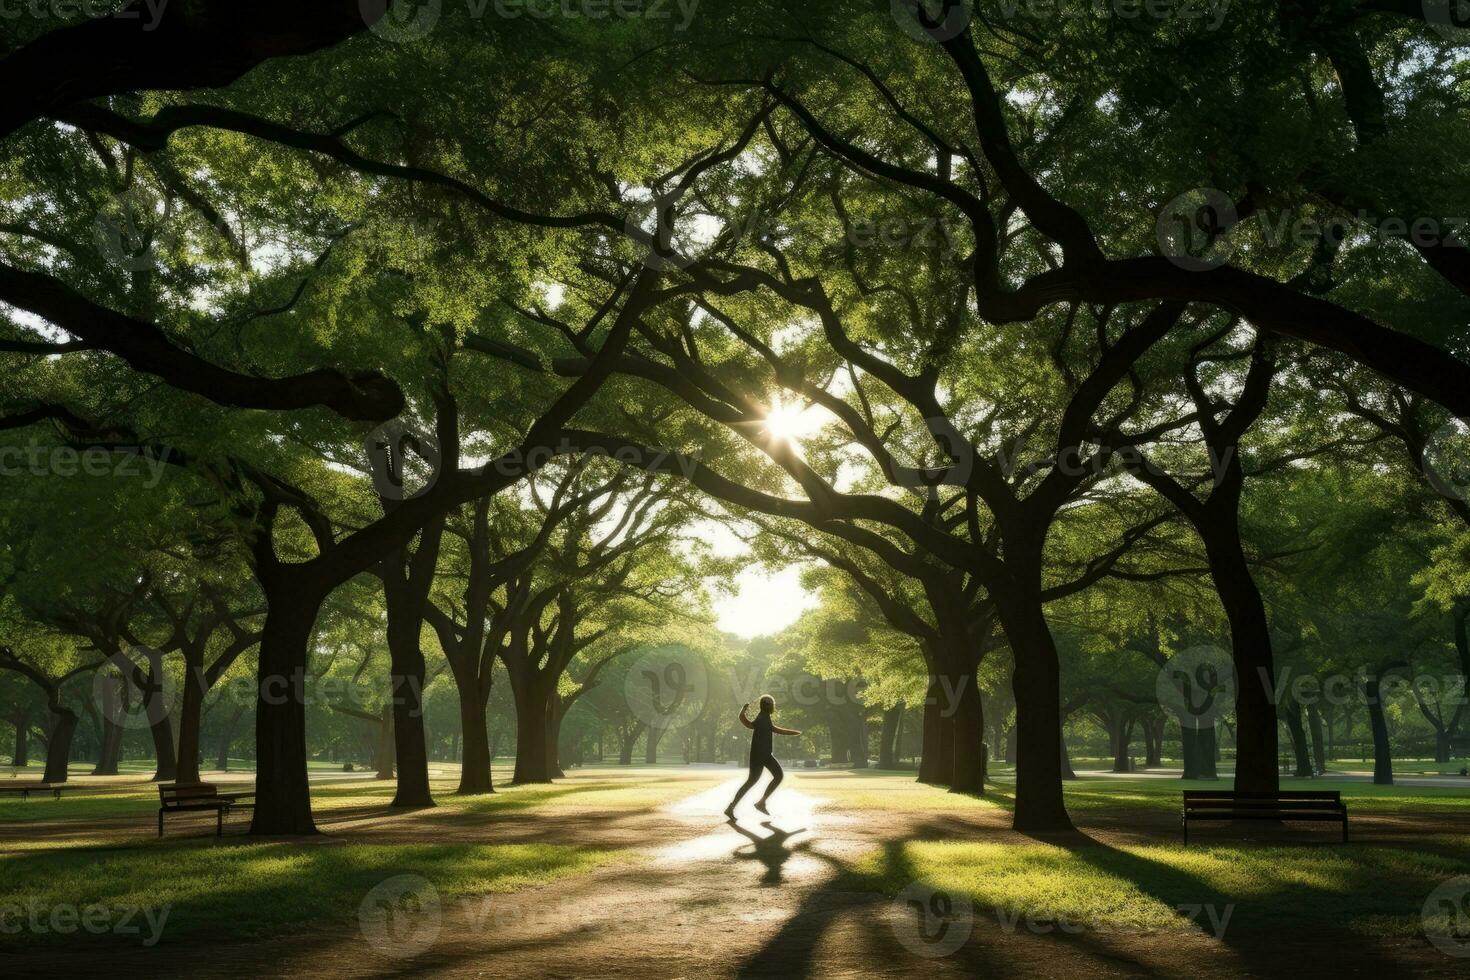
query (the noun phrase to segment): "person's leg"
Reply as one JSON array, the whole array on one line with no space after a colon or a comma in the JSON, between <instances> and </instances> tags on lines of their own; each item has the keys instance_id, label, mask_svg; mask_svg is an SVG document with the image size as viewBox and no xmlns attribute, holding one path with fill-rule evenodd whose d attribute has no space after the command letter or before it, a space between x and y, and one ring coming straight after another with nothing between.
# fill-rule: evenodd
<instances>
[{"instance_id":1,"label":"person's leg","mask_svg":"<svg viewBox=\"0 0 1470 980\"><path fill-rule=\"evenodd\" d=\"M762 767L759 762L753 761L751 765L748 778L738 790L725 812L730 815L736 806L747 792L753 787L761 775Z\"/></svg>"},{"instance_id":2,"label":"person's leg","mask_svg":"<svg viewBox=\"0 0 1470 980\"><path fill-rule=\"evenodd\" d=\"M766 802L782 782L784 775L783 770L773 756L764 762L764 768L771 773L772 779L766 788L759 802L762 806Z\"/></svg>"}]
</instances>

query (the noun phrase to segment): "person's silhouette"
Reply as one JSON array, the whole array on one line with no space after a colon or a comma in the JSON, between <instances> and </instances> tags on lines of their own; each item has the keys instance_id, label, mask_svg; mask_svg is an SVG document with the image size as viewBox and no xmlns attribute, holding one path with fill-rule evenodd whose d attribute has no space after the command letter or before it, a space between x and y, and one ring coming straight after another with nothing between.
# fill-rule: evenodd
<instances>
[{"instance_id":1,"label":"person's silhouette","mask_svg":"<svg viewBox=\"0 0 1470 980\"><path fill-rule=\"evenodd\" d=\"M765 803L783 780L783 771L773 754L773 734L800 735L800 731L778 727L773 723L774 700L770 695L764 695L759 699L760 711L754 722L747 718L749 702L743 706L739 716L741 724L752 731L749 761L749 776L724 812L729 818L734 819L734 810L742 798L757 783L763 769L770 772L772 780L755 806L760 812L768 814Z\"/></svg>"}]
</instances>

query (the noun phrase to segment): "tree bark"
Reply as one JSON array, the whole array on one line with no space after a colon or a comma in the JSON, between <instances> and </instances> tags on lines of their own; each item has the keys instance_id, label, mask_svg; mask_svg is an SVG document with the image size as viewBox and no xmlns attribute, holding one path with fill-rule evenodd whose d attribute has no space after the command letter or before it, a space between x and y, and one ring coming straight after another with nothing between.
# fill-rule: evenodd
<instances>
[{"instance_id":1,"label":"tree bark","mask_svg":"<svg viewBox=\"0 0 1470 980\"><path fill-rule=\"evenodd\" d=\"M268 606L259 653L255 734L257 750L256 802L250 832L257 836L315 834L308 775L304 687L309 640L325 594L289 576L264 583Z\"/></svg>"},{"instance_id":2,"label":"tree bark","mask_svg":"<svg viewBox=\"0 0 1470 980\"><path fill-rule=\"evenodd\" d=\"M1247 792L1275 792L1279 791L1278 717L1274 699L1275 684L1271 642L1265 608L1246 561L1233 505L1216 509L1227 516L1214 525L1207 524L1199 529L1205 544L1211 576L1229 622L1236 675L1236 745L1235 790Z\"/></svg>"},{"instance_id":3,"label":"tree bark","mask_svg":"<svg viewBox=\"0 0 1470 980\"><path fill-rule=\"evenodd\" d=\"M657 752L659 744L667 729L656 727L649 727L645 744L645 763L649 765L657 764L658 759Z\"/></svg>"},{"instance_id":4,"label":"tree bark","mask_svg":"<svg viewBox=\"0 0 1470 980\"><path fill-rule=\"evenodd\" d=\"M645 727L644 723L640 721L627 731L621 734L621 743L619 759L619 764L625 766L631 766L633 752L638 738L642 733Z\"/></svg>"},{"instance_id":5,"label":"tree bark","mask_svg":"<svg viewBox=\"0 0 1470 980\"><path fill-rule=\"evenodd\" d=\"M1015 666L1012 679L1017 715L1017 759L1015 807L1013 829L1029 832L1054 832L1074 830L1063 799L1061 765L1060 667L1056 646L1045 619L1040 592L1039 546L1029 566L1019 557L1011 559L1014 577L1024 584L998 602L999 613L1013 652Z\"/></svg>"},{"instance_id":6,"label":"tree bark","mask_svg":"<svg viewBox=\"0 0 1470 980\"><path fill-rule=\"evenodd\" d=\"M929 683L924 704L921 740L921 754L918 781L922 783L946 786L950 784L953 770L943 762L947 757L942 745L945 740L942 699L943 692L937 671L933 668L931 659Z\"/></svg>"},{"instance_id":7,"label":"tree bark","mask_svg":"<svg viewBox=\"0 0 1470 980\"><path fill-rule=\"evenodd\" d=\"M224 724L219 743L216 768L222 772L229 772L229 755L239 720L246 708L241 704Z\"/></svg>"},{"instance_id":8,"label":"tree bark","mask_svg":"<svg viewBox=\"0 0 1470 980\"><path fill-rule=\"evenodd\" d=\"M1365 699L1367 704L1374 747L1374 783L1380 785L1393 785L1394 780L1388 730L1380 693L1380 675L1372 675L1365 680Z\"/></svg>"},{"instance_id":9,"label":"tree bark","mask_svg":"<svg viewBox=\"0 0 1470 980\"><path fill-rule=\"evenodd\" d=\"M486 714L488 692L481 693L478 682L463 679L457 684L462 734L462 749L461 778L457 793L461 795L474 795L494 792L491 770L491 755Z\"/></svg>"},{"instance_id":10,"label":"tree bark","mask_svg":"<svg viewBox=\"0 0 1470 980\"><path fill-rule=\"evenodd\" d=\"M1326 760L1324 748L1324 739L1323 726L1321 714L1316 704L1307 706L1307 713L1314 760L1314 773L1318 775L1326 773Z\"/></svg>"},{"instance_id":11,"label":"tree bark","mask_svg":"<svg viewBox=\"0 0 1470 980\"><path fill-rule=\"evenodd\" d=\"M985 794L986 762L984 755L984 718L981 694L974 673L951 675L951 691L957 693L952 722L951 752L953 757L951 791L981 795Z\"/></svg>"},{"instance_id":12,"label":"tree bark","mask_svg":"<svg viewBox=\"0 0 1470 980\"><path fill-rule=\"evenodd\" d=\"M203 664L186 662L179 720L179 746L177 756L175 783L196 784L201 782L199 771L200 757L200 733L205 685Z\"/></svg>"},{"instance_id":13,"label":"tree bark","mask_svg":"<svg viewBox=\"0 0 1470 980\"><path fill-rule=\"evenodd\" d=\"M65 783L68 778L68 766L72 740L79 721L77 714L69 708L57 704L52 706L52 726L48 740L46 761L43 782L51 784Z\"/></svg>"},{"instance_id":14,"label":"tree bark","mask_svg":"<svg viewBox=\"0 0 1470 980\"><path fill-rule=\"evenodd\" d=\"M513 679L512 685L517 717L517 739L513 782L518 784L551 782L552 777L549 769L548 730L548 700L539 689L540 685L529 681L518 685Z\"/></svg>"},{"instance_id":15,"label":"tree bark","mask_svg":"<svg viewBox=\"0 0 1470 980\"><path fill-rule=\"evenodd\" d=\"M1314 774L1306 734L1302 719L1302 708L1299 703L1292 701L1283 707L1281 716L1288 729L1291 739L1295 763L1294 776L1298 778L1311 778Z\"/></svg>"},{"instance_id":16,"label":"tree bark","mask_svg":"<svg viewBox=\"0 0 1470 980\"><path fill-rule=\"evenodd\" d=\"M893 707L886 709L883 714L880 738L878 768L886 770L897 769L897 741L903 716L904 707L902 701Z\"/></svg>"}]
</instances>

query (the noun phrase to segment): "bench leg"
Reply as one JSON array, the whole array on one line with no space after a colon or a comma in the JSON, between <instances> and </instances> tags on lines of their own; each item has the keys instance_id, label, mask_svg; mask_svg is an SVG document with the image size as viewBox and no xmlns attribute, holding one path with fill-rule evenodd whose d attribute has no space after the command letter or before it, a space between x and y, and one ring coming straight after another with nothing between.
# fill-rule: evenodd
<instances>
[{"instance_id":1,"label":"bench leg","mask_svg":"<svg viewBox=\"0 0 1470 980\"><path fill-rule=\"evenodd\" d=\"M219 808L217 811L217 837L222 839L223 827L224 808Z\"/></svg>"},{"instance_id":2,"label":"bench leg","mask_svg":"<svg viewBox=\"0 0 1470 980\"><path fill-rule=\"evenodd\" d=\"M161 840L163 836L164 826L164 810L160 808L158 815L158 836Z\"/></svg>"},{"instance_id":3,"label":"bench leg","mask_svg":"<svg viewBox=\"0 0 1470 980\"><path fill-rule=\"evenodd\" d=\"M1349 843L1349 830L1347 817L1344 815L1342 822L1342 843Z\"/></svg>"}]
</instances>

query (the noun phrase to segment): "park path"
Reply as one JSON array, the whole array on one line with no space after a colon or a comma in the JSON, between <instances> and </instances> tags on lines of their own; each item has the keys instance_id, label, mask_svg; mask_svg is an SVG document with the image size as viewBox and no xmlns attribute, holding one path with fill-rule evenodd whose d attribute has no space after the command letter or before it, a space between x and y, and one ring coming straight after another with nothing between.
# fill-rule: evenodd
<instances>
[{"instance_id":1,"label":"park path","mask_svg":"<svg viewBox=\"0 0 1470 980\"><path fill-rule=\"evenodd\" d=\"M404 977L730 977L1189 976L1355 975L1367 964L1378 980L1401 976L1456 975L1444 959L1421 959L1410 949L1364 959L1359 951L1334 949L1319 937L1271 936L1268 949L1221 941L1204 933L1044 933L1006 927L993 913L976 913L967 943L945 957L920 935L917 914L901 902L850 883L854 866L905 840L1030 840L1009 830L1005 810L987 809L952 815L842 808L821 794L822 778L795 773L777 795L768 818L746 805L733 825L720 814L739 777L729 779L652 811L559 813L553 808L470 821L440 811L383 818L382 812L341 815L322 828L340 840L432 839L577 842L614 851L614 859L596 871L508 894L429 901L421 880L401 879L395 868L384 867L384 897L394 914L350 926L304 927L300 935L258 943L167 944L152 950L127 949L107 957L111 975ZM7 975L64 976L96 973L95 951L23 953L7 962ZM1088 827L1094 841L1104 844L1169 833L1167 826Z\"/></svg>"}]
</instances>

